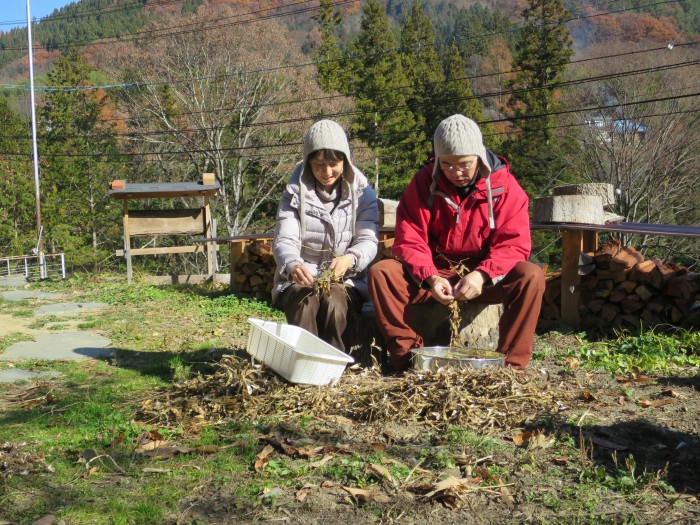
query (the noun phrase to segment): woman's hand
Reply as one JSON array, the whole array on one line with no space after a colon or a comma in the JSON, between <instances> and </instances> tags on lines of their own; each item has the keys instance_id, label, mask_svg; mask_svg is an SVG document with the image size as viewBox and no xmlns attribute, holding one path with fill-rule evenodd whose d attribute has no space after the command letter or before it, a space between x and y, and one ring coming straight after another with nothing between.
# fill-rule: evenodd
<instances>
[{"instance_id":1,"label":"woman's hand","mask_svg":"<svg viewBox=\"0 0 700 525\"><path fill-rule=\"evenodd\" d=\"M478 297L482 292L484 283L486 282L487 277L485 273L479 270L469 273L458 282L454 289L455 298L459 301L466 301Z\"/></svg>"},{"instance_id":2,"label":"woman's hand","mask_svg":"<svg viewBox=\"0 0 700 525\"><path fill-rule=\"evenodd\" d=\"M309 287L313 286L314 282L314 278L308 268L301 264L299 264L292 269L290 273L290 277L295 284L305 287Z\"/></svg>"},{"instance_id":3,"label":"woman's hand","mask_svg":"<svg viewBox=\"0 0 700 525\"><path fill-rule=\"evenodd\" d=\"M334 269L335 275L337 279L343 278L347 271L354 265L356 260L354 255L350 254L345 254L345 255L334 258L330 264L330 268Z\"/></svg>"}]
</instances>

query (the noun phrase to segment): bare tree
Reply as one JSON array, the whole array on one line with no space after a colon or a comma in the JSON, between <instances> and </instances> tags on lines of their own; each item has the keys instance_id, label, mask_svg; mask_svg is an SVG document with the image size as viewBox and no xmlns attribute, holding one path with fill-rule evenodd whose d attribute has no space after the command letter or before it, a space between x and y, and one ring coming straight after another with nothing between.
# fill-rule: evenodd
<instances>
[{"instance_id":1,"label":"bare tree","mask_svg":"<svg viewBox=\"0 0 700 525\"><path fill-rule=\"evenodd\" d=\"M152 153L158 162L163 180L192 180L192 174L214 172L222 187L219 211L229 235L235 235L247 230L263 203L277 201L281 185L291 173L291 166L299 157L301 137L311 122L311 113L324 114L323 94L316 84L314 67L287 67L293 64L308 63L281 25L269 20L245 21L245 17L225 6L215 10L209 9L203 14L170 18L149 28L143 38L114 50L114 64L121 73L125 85L121 99L121 107L128 116L128 126L132 134L132 145L137 151Z\"/></svg>"},{"instance_id":2,"label":"bare tree","mask_svg":"<svg viewBox=\"0 0 700 525\"><path fill-rule=\"evenodd\" d=\"M622 60L592 62L595 66L577 72L578 76L590 78L605 75L605 80L584 83L581 88L571 92L571 107L586 107L590 110L578 115L581 132L582 151L571 167L584 181L611 183L618 191L616 212L625 217L627 221L664 224L696 224L700 214L700 176L700 99L696 94L700 79L696 58L676 48L667 52L641 53ZM647 251L653 248L660 254L682 251L689 256L698 248L686 239L643 235L634 239L626 238L624 242L633 242ZM591 55L615 55L609 45L604 49L591 49Z\"/></svg>"}]
</instances>

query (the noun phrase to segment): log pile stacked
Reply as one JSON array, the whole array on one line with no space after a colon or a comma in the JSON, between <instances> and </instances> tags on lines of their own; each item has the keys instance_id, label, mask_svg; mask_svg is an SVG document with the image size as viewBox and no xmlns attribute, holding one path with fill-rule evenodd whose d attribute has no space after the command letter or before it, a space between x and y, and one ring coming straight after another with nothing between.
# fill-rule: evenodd
<instances>
[{"instance_id":1,"label":"log pile stacked","mask_svg":"<svg viewBox=\"0 0 700 525\"><path fill-rule=\"evenodd\" d=\"M231 286L233 292L249 295L261 300L271 300L271 293L276 265L272 252L271 240L256 240L246 244L242 255L235 266L234 276ZM378 259L393 257L391 249L394 239L390 238L380 242L378 248Z\"/></svg>"},{"instance_id":2,"label":"log pile stacked","mask_svg":"<svg viewBox=\"0 0 700 525\"><path fill-rule=\"evenodd\" d=\"M689 328L700 326L700 275L685 268L662 262L658 259L647 259L640 252L629 246L621 247L618 240L612 240L595 252L581 253L579 271L581 276L579 309L582 328L609 327L632 328L662 326ZM547 283L541 317L545 321L557 318L560 292L560 279L554 275Z\"/></svg>"},{"instance_id":3,"label":"log pile stacked","mask_svg":"<svg viewBox=\"0 0 700 525\"><path fill-rule=\"evenodd\" d=\"M232 292L247 294L261 300L271 300L271 291L273 286L274 274L276 267L272 251L271 240L254 240L246 245L242 255L236 264L235 271L235 276L231 284Z\"/></svg>"}]
</instances>

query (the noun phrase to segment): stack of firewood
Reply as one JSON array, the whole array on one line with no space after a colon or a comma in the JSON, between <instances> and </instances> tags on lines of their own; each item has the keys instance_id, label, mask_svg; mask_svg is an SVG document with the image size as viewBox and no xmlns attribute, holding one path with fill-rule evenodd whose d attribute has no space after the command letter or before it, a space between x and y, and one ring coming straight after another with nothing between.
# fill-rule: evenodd
<instances>
[{"instance_id":1,"label":"stack of firewood","mask_svg":"<svg viewBox=\"0 0 700 525\"><path fill-rule=\"evenodd\" d=\"M256 240L246 244L242 255L236 264L231 289L237 293L247 294L261 300L270 300L273 281L276 268L270 240ZM391 250L393 238L380 241L378 249L378 259L393 257Z\"/></svg>"},{"instance_id":2,"label":"stack of firewood","mask_svg":"<svg viewBox=\"0 0 700 525\"><path fill-rule=\"evenodd\" d=\"M276 266L272 252L270 240L256 240L247 244L240 259L236 262L235 276L230 288L235 292L249 294L260 300L270 300Z\"/></svg>"},{"instance_id":3,"label":"stack of firewood","mask_svg":"<svg viewBox=\"0 0 700 525\"><path fill-rule=\"evenodd\" d=\"M579 274L581 278L579 307L581 326L587 328L609 326L627 328L651 327L664 325L688 328L700 325L700 275L687 269L655 259L647 259L637 250L629 246L622 247L619 241L612 240L593 253L582 253L580 257ZM560 298L560 279L554 275L548 282L543 303L541 318L547 320L557 318Z\"/></svg>"}]
</instances>

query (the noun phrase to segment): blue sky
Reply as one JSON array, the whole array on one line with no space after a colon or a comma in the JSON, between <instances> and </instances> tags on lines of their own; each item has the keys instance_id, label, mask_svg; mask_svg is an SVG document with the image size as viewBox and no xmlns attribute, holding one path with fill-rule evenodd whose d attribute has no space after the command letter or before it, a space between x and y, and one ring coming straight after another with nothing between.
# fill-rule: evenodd
<instances>
[{"instance_id":1,"label":"blue sky","mask_svg":"<svg viewBox=\"0 0 700 525\"><path fill-rule=\"evenodd\" d=\"M8 31L14 27L26 27L27 13L27 0L0 0L0 30L4 31ZM60 8L68 4L76 2L78 0L29 0L32 20L37 20L52 13L54 9Z\"/></svg>"}]
</instances>

